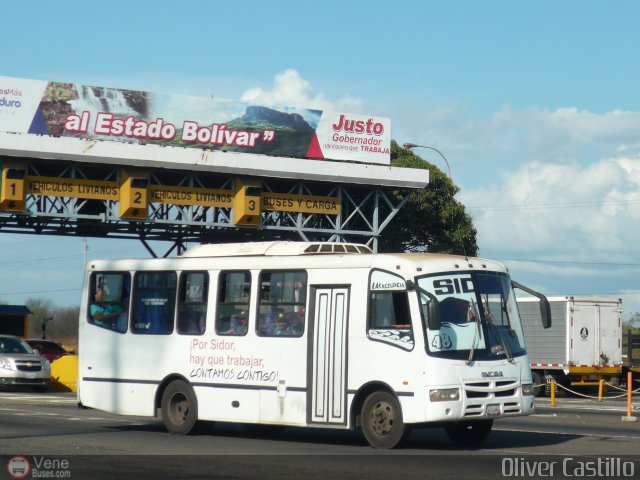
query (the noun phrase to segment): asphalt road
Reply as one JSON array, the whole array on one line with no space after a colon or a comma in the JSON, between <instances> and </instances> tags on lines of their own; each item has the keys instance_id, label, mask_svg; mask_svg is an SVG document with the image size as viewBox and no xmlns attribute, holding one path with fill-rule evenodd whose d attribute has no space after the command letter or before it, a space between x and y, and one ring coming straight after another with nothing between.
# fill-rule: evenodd
<instances>
[{"instance_id":1,"label":"asphalt road","mask_svg":"<svg viewBox=\"0 0 640 480\"><path fill-rule=\"evenodd\" d=\"M549 467L556 479L590 472L589 467L600 468L598 477L628 478L629 469L633 467L633 478L640 478L640 459L638 446L640 442L640 422L621 421L627 411L625 402L609 400L599 404L590 400L558 399L557 407L550 407L548 398L537 401L537 415L496 420L491 436L477 449L462 448L452 444L440 429L415 430L404 448L390 451L371 449L358 432L293 428L287 428L279 432L251 431L241 425L221 423L208 425L197 435L184 437L167 434L158 419L121 417L93 410L77 409L74 394L46 393L0 392L0 479L15 478L6 473L21 460L13 457L22 456L30 465L29 478L117 479L140 478L298 479L325 478L329 479L412 478L454 479L459 478L549 478Z\"/></svg>"}]
</instances>

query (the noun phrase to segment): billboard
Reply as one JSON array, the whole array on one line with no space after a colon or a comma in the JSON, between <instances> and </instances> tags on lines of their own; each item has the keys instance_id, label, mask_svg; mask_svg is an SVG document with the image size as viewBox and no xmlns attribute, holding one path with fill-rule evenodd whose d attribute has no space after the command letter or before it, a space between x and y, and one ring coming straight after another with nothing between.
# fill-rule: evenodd
<instances>
[{"instance_id":1,"label":"billboard","mask_svg":"<svg viewBox=\"0 0 640 480\"><path fill-rule=\"evenodd\" d=\"M251 153L284 157L337 160L390 165L390 120L386 118L301 108L264 106L226 100L178 95L156 94L148 92L6 77L0 76L0 131L5 132L144 144Z\"/></svg>"}]
</instances>

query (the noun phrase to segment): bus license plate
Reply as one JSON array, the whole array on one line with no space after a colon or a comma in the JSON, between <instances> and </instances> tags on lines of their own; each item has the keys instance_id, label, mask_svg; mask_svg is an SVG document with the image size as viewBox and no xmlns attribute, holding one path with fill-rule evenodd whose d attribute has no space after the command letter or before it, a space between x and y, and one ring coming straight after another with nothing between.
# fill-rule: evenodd
<instances>
[{"instance_id":1,"label":"bus license plate","mask_svg":"<svg viewBox=\"0 0 640 480\"><path fill-rule=\"evenodd\" d=\"M500 415L501 413L500 405L498 404L491 404L486 406L486 414L489 416L493 416Z\"/></svg>"}]
</instances>

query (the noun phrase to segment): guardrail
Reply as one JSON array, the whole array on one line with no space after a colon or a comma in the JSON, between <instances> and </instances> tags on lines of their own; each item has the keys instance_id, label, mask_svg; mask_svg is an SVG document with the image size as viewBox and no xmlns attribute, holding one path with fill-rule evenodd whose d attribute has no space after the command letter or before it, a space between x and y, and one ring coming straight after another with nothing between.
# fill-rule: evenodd
<instances>
[{"instance_id":1,"label":"guardrail","mask_svg":"<svg viewBox=\"0 0 640 480\"><path fill-rule=\"evenodd\" d=\"M556 392L558 387L572 395L595 400L599 402L603 401L604 386L605 387L624 392L619 395L607 396L606 399L627 398L627 412L626 416L622 417L622 421L637 421L636 417L632 415L633 402L633 394L640 394L640 387L634 390L633 387L633 382L640 382L639 380L633 380L632 372L628 372L627 377L627 388L625 389L612 384L608 383L601 379L598 386L598 396L587 395L576 391L554 381L549 381L550 389L550 405L555 408L556 404ZM545 387L546 383L539 385L534 385L534 387Z\"/></svg>"}]
</instances>

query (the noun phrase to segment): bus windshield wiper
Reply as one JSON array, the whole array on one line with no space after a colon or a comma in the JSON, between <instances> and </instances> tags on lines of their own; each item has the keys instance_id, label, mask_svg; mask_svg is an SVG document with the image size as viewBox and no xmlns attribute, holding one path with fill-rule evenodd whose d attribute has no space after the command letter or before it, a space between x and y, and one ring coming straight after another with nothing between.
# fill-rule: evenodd
<instances>
[{"instance_id":1,"label":"bus windshield wiper","mask_svg":"<svg viewBox=\"0 0 640 480\"><path fill-rule=\"evenodd\" d=\"M513 356L508 345L508 342L504 339L502 329L498 329L498 334L501 345L505 352L508 361L513 363ZM503 296L501 308L503 315L506 315L508 329L511 330L511 323L510 319L509 314L506 308L506 304Z\"/></svg>"},{"instance_id":2,"label":"bus windshield wiper","mask_svg":"<svg viewBox=\"0 0 640 480\"><path fill-rule=\"evenodd\" d=\"M491 348L492 352L497 355L504 354L509 362L513 362L513 356L508 344L503 335L503 328L498 328L493 322L492 314L487 307L486 312L488 327L492 334L491 337L495 338L501 344ZM511 324L508 312L507 311L504 302L502 302L501 311L501 315L506 315L507 323L510 330ZM504 323L501 318L501 324L505 324ZM488 305L488 298L485 303ZM499 347L502 350L498 350Z\"/></svg>"},{"instance_id":3,"label":"bus windshield wiper","mask_svg":"<svg viewBox=\"0 0 640 480\"><path fill-rule=\"evenodd\" d=\"M480 316L474 300L471 300L471 304L470 308L473 315L475 324L474 335L467 362L465 364L470 365L473 359L473 356L475 351L478 334L481 328L480 320Z\"/></svg>"}]
</instances>

